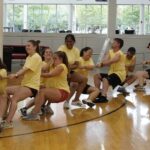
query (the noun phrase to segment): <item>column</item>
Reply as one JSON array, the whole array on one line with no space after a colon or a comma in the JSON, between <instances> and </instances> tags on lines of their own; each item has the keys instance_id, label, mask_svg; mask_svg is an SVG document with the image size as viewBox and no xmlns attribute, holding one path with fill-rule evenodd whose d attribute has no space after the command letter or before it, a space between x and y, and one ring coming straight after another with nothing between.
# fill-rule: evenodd
<instances>
[{"instance_id":1,"label":"column","mask_svg":"<svg viewBox=\"0 0 150 150\"><path fill-rule=\"evenodd\" d=\"M69 5L68 8L69 6L69 12L68 25L68 30L72 30L73 18L73 5Z\"/></svg>"},{"instance_id":2,"label":"column","mask_svg":"<svg viewBox=\"0 0 150 150\"><path fill-rule=\"evenodd\" d=\"M117 5L116 0L108 0L108 33L107 34L108 38L113 39L115 37L116 23L117 9Z\"/></svg>"},{"instance_id":3,"label":"column","mask_svg":"<svg viewBox=\"0 0 150 150\"><path fill-rule=\"evenodd\" d=\"M0 3L0 19L1 17L0 26L0 58L3 59L3 0L1 0Z\"/></svg>"},{"instance_id":4,"label":"column","mask_svg":"<svg viewBox=\"0 0 150 150\"><path fill-rule=\"evenodd\" d=\"M141 4L140 7L140 17L139 30L139 34L144 34L144 4Z\"/></svg>"},{"instance_id":5,"label":"column","mask_svg":"<svg viewBox=\"0 0 150 150\"><path fill-rule=\"evenodd\" d=\"M27 15L28 17L27 12L27 5L24 5L23 8L23 29L28 29L28 25L27 18L28 20Z\"/></svg>"}]
</instances>

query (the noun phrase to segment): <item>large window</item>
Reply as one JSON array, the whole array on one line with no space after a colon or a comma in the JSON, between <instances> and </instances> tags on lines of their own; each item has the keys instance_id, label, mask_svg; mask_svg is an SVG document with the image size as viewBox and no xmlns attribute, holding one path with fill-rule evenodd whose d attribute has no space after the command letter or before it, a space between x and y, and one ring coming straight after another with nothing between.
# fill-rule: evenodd
<instances>
[{"instance_id":1,"label":"large window","mask_svg":"<svg viewBox=\"0 0 150 150\"><path fill-rule=\"evenodd\" d=\"M146 5L148 6L145 6L145 16L144 14L145 18L145 32L146 34L150 34L150 5Z\"/></svg>"},{"instance_id":2,"label":"large window","mask_svg":"<svg viewBox=\"0 0 150 150\"><path fill-rule=\"evenodd\" d=\"M17 31L21 31L23 27L23 5L14 5L14 29L17 33Z\"/></svg>"},{"instance_id":3,"label":"large window","mask_svg":"<svg viewBox=\"0 0 150 150\"><path fill-rule=\"evenodd\" d=\"M42 32L55 32L71 30L75 33L99 33L106 34L107 32L107 5L39 5L25 5L11 4L7 4L6 11L4 18L6 18L4 26L13 27L15 32L16 32L20 31L25 28L31 30L42 30Z\"/></svg>"},{"instance_id":4,"label":"large window","mask_svg":"<svg viewBox=\"0 0 150 150\"><path fill-rule=\"evenodd\" d=\"M140 6L138 5L118 5L117 12L117 27L123 34L126 29L131 29L135 30L135 33L139 33L139 28L140 12Z\"/></svg>"},{"instance_id":5,"label":"large window","mask_svg":"<svg viewBox=\"0 0 150 150\"><path fill-rule=\"evenodd\" d=\"M108 9L107 5L77 5L75 10L76 12L76 32L87 33L102 33L106 34L107 32L107 7Z\"/></svg>"}]
</instances>

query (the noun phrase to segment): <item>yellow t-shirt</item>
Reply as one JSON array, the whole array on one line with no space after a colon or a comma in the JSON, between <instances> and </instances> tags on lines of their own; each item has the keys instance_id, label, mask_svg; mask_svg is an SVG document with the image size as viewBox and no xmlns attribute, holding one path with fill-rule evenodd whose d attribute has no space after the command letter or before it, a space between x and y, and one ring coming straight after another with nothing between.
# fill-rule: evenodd
<instances>
[{"instance_id":1,"label":"yellow t-shirt","mask_svg":"<svg viewBox=\"0 0 150 150\"><path fill-rule=\"evenodd\" d=\"M114 58L116 55L117 54L119 53L120 55L121 56L119 61L114 63L110 65L109 73L107 74L111 74L114 73L118 75L122 82L125 80L126 76L125 62L125 58L123 52L120 50L116 52L115 53L112 49L108 51L110 52L109 53L110 59Z\"/></svg>"},{"instance_id":2,"label":"yellow t-shirt","mask_svg":"<svg viewBox=\"0 0 150 150\"><path fill-rule=\"evenodd\" d=\"M65 69L58 75L53 77L47 78L46 87L51 88L63 89L64 90L68 92L70 92L70 90L67 79L68 71L68 70L65 64L59 64ZM53 69L55 69L54 67Z\"/></svg>"},{"instance_id":3,"label":"yellow t-shirt","mask_svg":"<svg viewBox=\"0 0 150 150\"><path fill-rule=\"evenodd\" d=\"M21 83L22 87L23 86L29 87L34 89L39 90L40 84L41 69L42 65L42 60L39 54L37 53L33 54L32 56L28 56L26 59L24 66L24 67L30 69L25 72L22 82Z\"/></svg>"},{"instance_id":4,"label":"yellow t-shirt","mask_svg":"<svg viewBox=\"0 0 150 150\"><path fill-rule=\"evenodd\" d=\"M66 53L68 60L68 61L70 65L74 64L75 61L79 61L80 56L80 52L78 48L74 47L71 49L69 49L65 46L67 45L61 45L58 49L58 51L62 51Z\"/></svg>"},{"instance_id":5,"label":"yellow t-shirt","mask_svg":"<svg viewBox=\"0 0 150 150\"><path fill-rule=\"evenodd\" d=\"M79 66L89 66L94 65L93 59L91 58L88 60L84 60L81 56L79 59ZM88 77L89 71L88 69L79 69L79 67L76 71L82 75L86 77Z\"/></svg>"},{"instance_id":6,"label":"yellow t-shirt","mask_svg":"<svg viewBox=\"0 0 150 150\"><path fill-rule=\"evenodd\" d=\"M134 62L136 58L135 54L132 58L133 59L128 59L125 54L125 66L129 66L133 65ZM128 70L128 67L126 67L126 71L127 73L131 71Z\"/></svg>"},{"instance_id":7,"label":"yellow t-shirt","mask_svg":"<svg viewBox=\"0 0 150 150\"><path fill-rule=\"evenodd\" d=\"M50 70L52 66L53 65L48 63L44 61L42 63L42 68L47 68L48 70L49 72ZM47 78L45 78L41 77L40 80L40 85L45 85Z\"/></svg>"},{"instance_id":8,"label":"yellow t-shirt","mask_svg":"<svg viewBox=\"0 0 150 150\"><path fill-rule=\"evenodd\" d=\"M7 81L7 79L0 79L0 94L2 94L6 93ZM6 69L0 69L0 76L3 78L7 77L7 73Z\"/></svg>"}]
</instances>

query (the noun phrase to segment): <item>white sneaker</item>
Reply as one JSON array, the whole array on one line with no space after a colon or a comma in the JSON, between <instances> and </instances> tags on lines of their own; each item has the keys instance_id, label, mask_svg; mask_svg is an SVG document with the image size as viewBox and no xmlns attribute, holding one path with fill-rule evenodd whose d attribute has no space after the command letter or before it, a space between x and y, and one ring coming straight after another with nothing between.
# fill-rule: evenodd
<instances>
[{"instance_id":1,"label":"white sneaker","mask_svg":"<svg viewBox=\"0 0 150 150\"><path fill-rule=\"evenodd\" d=\"M85 107L85 106L82 102L78 101L74 101L73 100L72 105L80 107Z\"/></svg>"},{"instance_id":2,"label":"white sneaker","mask_svg":"<svg viewBox=\"0 0 150 150\"><path fill-rule=\"evenodd\" d=\"M33 114L32 113L28 114L28 115L23 117L24 120L33 121L31 120L35 121L40 120L40 118L39 114Z\"/></svg>"},{"instance_id":3,"label":"white sneaker","mask_svg":"<svg viewBox=\"0 0 150 150\"><path fill-rule=\"evenodd\" d=\"M4 121L1 123L1 127L4 129L8 129L13 128L13 123L11 122Z\"/></svg>"},{"instance_id":4,"label":"white sneaker","mask_svg":"<svg viewBox=\"0 0 150 150\"><path fill-rule=\"evenodd\" d=\"M65 101L63 105L64 110L65 109L69 109L70 107L70 105L68 101Z\"/></svg>"},{"instance_id":5,"label":"white sneaker","mask_svg":"<svg viewBox=\"0 0 150 150\"><path fill-rule=\"evenodd\" d=\"M87 106L91 107L95 106L95 102L94 104L90 99L84 99L82 100L83 104L89 105Z\"/></svg>"}]
</instances>

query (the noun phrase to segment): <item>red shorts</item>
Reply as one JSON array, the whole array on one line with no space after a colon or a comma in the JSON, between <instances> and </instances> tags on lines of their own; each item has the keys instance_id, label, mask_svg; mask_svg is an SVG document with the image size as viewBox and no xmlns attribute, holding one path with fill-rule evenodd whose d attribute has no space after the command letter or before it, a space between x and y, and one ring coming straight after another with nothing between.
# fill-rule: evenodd
<instances>
[{"instance_id":1,"label":"red shorts","mask_svg":"<svg viewBox=\"0 0 150 150\"><path fill-rule=\"evenodd\" d=\"M60 102L65 101L69 96L70 93L62 89L59 89L59 90L61 94L61 96L60 101L57 102Z\"/></svg>"}]
</instances>

